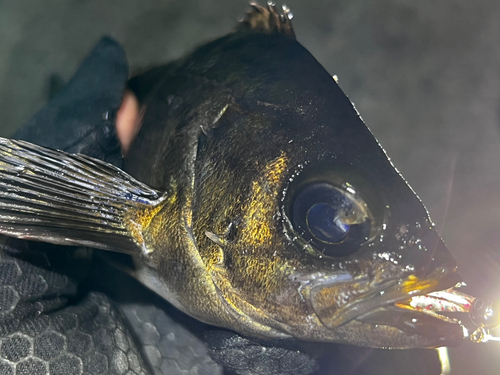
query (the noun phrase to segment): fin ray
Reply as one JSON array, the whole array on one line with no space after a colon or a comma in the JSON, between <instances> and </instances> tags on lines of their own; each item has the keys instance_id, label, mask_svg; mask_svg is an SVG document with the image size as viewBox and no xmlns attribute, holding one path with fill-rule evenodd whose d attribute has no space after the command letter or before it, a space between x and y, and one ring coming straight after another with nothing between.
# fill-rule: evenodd
<instances>
[{"instance_id":1,"label":"fin ray","mask_svg":"<svg viewBox=\"0 0 500 375\"><path fill-rule=\"evenodd\" d=\"M82 245L134 254L144 251L141 244L136 241L127 229L126 217L128 212L154 206L164 199L163 194L136 180L111 164L81 154L71 154L46 148L22 141L17 141L0 138L0 234L21 238L67 245Z\"/></svg>"}]
</instances>

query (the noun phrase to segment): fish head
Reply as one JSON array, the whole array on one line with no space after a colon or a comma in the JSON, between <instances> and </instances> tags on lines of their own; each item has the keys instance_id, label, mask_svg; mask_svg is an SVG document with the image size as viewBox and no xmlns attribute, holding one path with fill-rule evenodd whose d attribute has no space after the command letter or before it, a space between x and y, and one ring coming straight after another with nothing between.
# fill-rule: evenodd
<instances>
[{"instance_id":1,"label":"fish head","mask_svg":"<svg viewBox=\"0 0 500 375\"><path fill-rule=\"evenodd\" d=\"M450 346L460 343L464 333L459 325L429 317L419 312L400 309L394 304L410 297L453 287L460 281L455 261L439 236L424 206L394 166L337 83L305 49L294 40L281 36L254 35L233 39L237 53L212 66L206 74L215 78L223 76L223 72L238 72L224 78L234 97L233 102L209 136L202 135L198 147L195 192L194 226L199 249L229 314L240 317L254 334L266 335L266 330L273 329L301 339L393 348ZM240 66L252 66L244 71Z\"/></svg>"}]
</instances>

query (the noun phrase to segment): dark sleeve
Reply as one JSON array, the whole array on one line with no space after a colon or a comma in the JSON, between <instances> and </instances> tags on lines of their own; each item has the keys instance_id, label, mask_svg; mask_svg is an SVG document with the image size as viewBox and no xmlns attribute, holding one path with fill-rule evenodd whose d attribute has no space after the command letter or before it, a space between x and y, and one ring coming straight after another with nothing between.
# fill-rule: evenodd
<instances>
[{"instance_id":1,"label":"dark sleeve","mask_svg":"<svg viewBox=\"0 0 500 375\"><path fill-rule=\"evenodd\" d=\"M128 76L128 66L124 51L121 46L110 38L103 38L90 53L74 76L62 90L22 128L14 134L13 138L25 140L47 147L54 148L76 153L82 153L121 166L122 161L119 144L116 134L114 123L116 115L121 103Z\"/></svg>"}]
</instances>

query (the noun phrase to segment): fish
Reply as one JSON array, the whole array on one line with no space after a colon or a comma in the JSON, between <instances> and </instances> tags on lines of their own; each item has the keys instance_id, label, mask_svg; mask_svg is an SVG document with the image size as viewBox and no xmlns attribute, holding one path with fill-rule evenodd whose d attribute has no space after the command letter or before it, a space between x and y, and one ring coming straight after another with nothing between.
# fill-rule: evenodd
<instances>
[{"instance_id":1,"label":"fish","mask_svg":"<svg viewBox=\"0 0 500 375\"><path fill-rule=\"evenodd\" d=\"M257 338L339 343L380 348L429 348L460 345L466 335L460 320L421 306L446 301L448 311L469 311L451 298L462 281L455 260L438 234L423 204L398 171L336 81L296 39L288 7L253 5L235 31L207 44L182 59L144 72L130 79L129 86L137 95L141 109L141 127L124 160L124 170L88 156L53 150L19 140L0 139L0 235L61 245L77 245L131 255L134 264L126 272L183 312L203 322Z\"/></svg>"}]
</instances>

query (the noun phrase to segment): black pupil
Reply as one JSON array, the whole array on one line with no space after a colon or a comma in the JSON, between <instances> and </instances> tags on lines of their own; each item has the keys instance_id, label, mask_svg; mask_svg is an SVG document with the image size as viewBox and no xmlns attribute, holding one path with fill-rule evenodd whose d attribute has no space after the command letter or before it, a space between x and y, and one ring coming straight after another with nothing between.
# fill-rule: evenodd
<instances>
[{"instance_id":1,"label":"black pupil","mask_svg":"<svg viewBox=\"0 0 500 375\"><path fill-rule=\"evenodd\" d=\"M340 242L344 240L349 230L349 225L342 222L340 217L338 217L339 213L335 208L328 204L324 203L319 203L312 206L307 213L307 223L310 231L321 241L333 243Z\"/></svg>"},{"instance_id":2,"label":"black pupil","mask_svg":"<svg viewBox=\"0 0 500 375\"><path fill-rule=\"evenodd\" d=\"M318 250L329 256L345 256L353 253L367 240L370 232L370 219L364 216L362 211L354 196L328 183L316 182L305 186L296 193L291 206L290 217L294 228L300 236Z\"/></svg>"}]
</instances>

